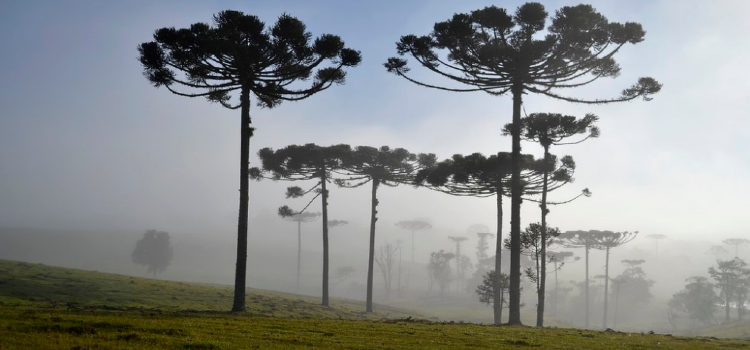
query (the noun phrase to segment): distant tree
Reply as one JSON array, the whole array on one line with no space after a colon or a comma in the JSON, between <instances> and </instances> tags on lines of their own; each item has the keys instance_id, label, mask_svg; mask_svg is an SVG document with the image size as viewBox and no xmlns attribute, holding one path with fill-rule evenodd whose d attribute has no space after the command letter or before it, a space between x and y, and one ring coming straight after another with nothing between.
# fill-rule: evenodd
<instances>
[{"instance_id":1,"label":"distant tree","mask_svg":"<svg viewBox=\"0 0 750 350\"><path fill-rule=\"evenodd\" d=\"M409 221L400 221L395 224L395 226L405 230L411 231L411 261L414 265L415 247L414 235L415 231L428 230L432 228L431 224L425 221L419 220L413 220Z\"/></svg>"},{"instance_id":2,"label":"distant tree","mask_svg":"<svg viewBox=\"0 0 750 350\"><path fill-rule=\"evenodd\" d=\"M735 257L739 256L738 255L738 247L741 246L745 245L750 244L750 240L742 238L730 238L722 241L723 243L727 245L731 245L735 247Z\"/></svg>"},{"instance_id":3,"label":"distant tree","mask_svg":"<svg viewBox=\"0 0 750 350\"><path fill-rule=\"evenodd\" d=\"M157 273L165 271L169 265L173 257L173 249L170 244L170 238L168 232L153 230L147 230L142 237L136 244L136 246L131 256L133 263L147 267L147 273L153 273L153 277L156 278Z\"/></svg>"},{"instance_id":4,"label":"distant tree","mask_svg":"<svg viewBox=\"0 0 750 350\"><path fill-rule=\"evenodd\" d=\"M559 291L558 276L558 272L566 263L580 260L580 257L575 256L573 252L567 251L556 252L552 251L548 251L549 262L554 265L555 281L555 290L553 300L554 307L553 312L554 315L558 315L557 314Z\"/></svg>"},{"instance_id":5,"label":"distant tree","mask_svg":"<svg viewBox=\"0 0 750 350\"><path fill-rule=\"evenodd\" d=\"M584 141L589 138L597 138L600 134L599 128L593 125L599 118L592 114L587 114L584 118L578 119L574 116L551 113L533 113L521 119L521 139L528 141L535 142L541 145L544 151L541 171L543 175L540 206L541 210L540 249L537 266L541 265L541 271L537 271L538 278L537 289L538 296L536 326L543 327L544 312L546 289L546 263L547 223L546 218L549 212L547 196L549 191L549 176L558 176L558 182L566 183L573 180L567 168L562 168L563 172L559 174L560 168L556 169L555 160L550 152L550 147L554 145L576 144ZM513 124L505 124L503 135L512 135ZM566 140L584 133L589 134L576 140ZM591 193L586 189L583 193L588 197Z\"/></svg>"},{"instance_id":6,"label":"distant tree","mask_svg":"<svg viewBox=\"0 0 750 350\"><path fill-rule=\"evenodd\" d=\"M650 234L646 236L645 237L645 238L650 239L654 241L655 251L655 256L658 256L658 242L667 238L668 238L668 236L663 234Z\"/></svg>"},{"instance_id":7,"label":"distant tree","mask_svg":"<svg viewBox=\"0 0 750 350\"><path fill-rule=\"evenodd\" d=\"M416 80L407 74L410 70L405 59L397 57L389 58L385 64L387 70L420 86L448 91L481 91L495 96L512 95L512 149L513 153L511 211L511 264L509 302L510 324L521 324L520 313L521 264L520 251L520 212L522 199L521 108L524 94L539 94L565 101L598 104L628 101L641 97L647 100L662 87L654 78L640 78L636 84L622 91L621 96L610 99L584 99L560 95L557 91L586 85L600 78L619 76L620 68L613 57L626 43L635 44L644 40L645 32L638 23L611 23L590 5L566 6L555 12L550 24L546 26L548 15L543 5L533 2L519 6L514 16L500 8L492 6L469 13L454 14L452 19L434 24L432 33L424 36L404 35L396 45L399 56L411 56L422 66L442 77L468 87L442 86Z\"/></svg>"},{"instance_id":8,"label":"distant tree","mask_svg":"<svg viewBox=\"0 0 750 350\"><path fill-rule=\"evenodd\" d=\"M190 97L204 97L227 108L241 110L240 141L240 192L238 230L238 243L233 311L244 311L246 282L249 158L249 141L254 132L250 116L250 94L254 94L260 107L273 108L285 101L297 101L307 98L336 84L343 84L345 80L344 68L357 66L361 60L359 52L345 47L344 43L338 36L325 34L311 41L312 36L301 21L286 14L282 15L272 27L266 28L258 17L235 11L227 10L214 15L214 27L204 23L195 23L188 28L178 29L168 27L157 30L153 35L154 41L142 43L138 47L140 61L144 68L144 74L155 87L164 87L176 95ZM314 76L312 84L298 89L293 83L307 80ZM230 94L239 92L239 101L232 103ZM330 66L315 70L327 61L331 62Z\"/></svg>"},{"instance_id":9,"label":"distant tree","mask_svg":"<svg viewBox=\"0 0 750 350\"><path fill-rule=\"evenodd\" d=\"M613 327L617 326L619 304L622 299L629 310L638 306L647 304L652 297L650 289L655 282L646 278L646 274L640 266L646 261L641 259L637 260L627 260L620 260L627 268L619 275L611 279L613 286L613 290L609 293L613 294L614 300L614 316Z\"/></svg>"},{"instance_id":10,"label":"distant tree","mask_svg":"<svg viewBox=\"0 0 750 350\"><path fill-rule=\"evenodd\" d=\"M685 281L688 282L683 290L673 295L668 304L671 310L676 310L687 313L690 319L700 322L706 325L717 323L714 317L716 306L722 300L715 294L714 285L705 277L690 277Z\"/></svg>"},{"instance_id":11,"label":"distant tree","mask_svg":"<svg viewBox=\"0 0 750 350\"><path fill-rule=\"evenodd\" d=\"M428 268L430 279L430 290L436 282L440 290L440 295L442 296L452 280L452 276L449 263L451 259L455 258L455 254L442 250L430 253L430 261L427 268Z\"/></svg>"},{"instance_id":12,"label":"distant tree","mask_svg":"<svg viewBox=\"0 0 750 350\"><path fill-rule=\"evenodd\" d=\"M338 285L351 277L351 276L355 271L355 269L350 266L345 266L336 269L336 273L334 275L332 279L332 283L334 287Z\"/></svg>"},{"instance_id":13,"label":"distant tree","mask_svg":"<svg viewBox=\"0 0 750 350\"><path fill-rule=\"evenodd\" d=\"M461 281L463 277L461 274L461 256L462 258L461 249L461 243L469 239L465 237L453 236L447 237L456 244L455 254L456 260L456 293L459 293Z\"/></svg>"},{"instance_id":14,"label":"distant tree","mask_svg":"<svg viewBox=\"0 0 750 350\"><path fill-rule=\"evenodd\" d=\"M304 212L307 208L317 197L321 197L323 252L322 294L322 306L329 306L329 240L328 231L331 224L328 219L328 203L330 196L327 186L332 182L332 172L340 170L343 158L351 152L351 146L342 144L325 147L311 144L291 145L275 151L270 148L263 148L258 153L262 163L262 169L254 168L250 170L250 176L257 179L261 177L263 173L271 173L274 180L298 181L314 181L314 185L307 189L296 186L288 187L286 195L287 198L298 198L314 191L315 195L310 202L299 212Z\"/></svg>"},{"instance_id":15,"label":"distant tree","mask_svg":"<svg viewBox=\"0 0 750 350\"><path fill-rule=\"evenodd\" d=\"M495 276L495 270L489 270L483 277L483 282L477 287L476 292L479 297L479 301L487 305L493 305L493 308L502 308L508 291L509 283L509 278L507 274L501 273L499 277ZM499 290L495 291L495 286L498 286ZM499 299L495 299L496 295L501 297Z\"/></svg>"},{"instance_id":16,"label":"distant tree","mask_svg":"<svg viewBox=\"0 0 750 350\"><path fill-rule=\"evenodd\" d=\"M633 240L637 235L639 231L629 232L626 231L622 232L602 231L598 237L599 242L598 242L597 246L606 251L605 270L605 277L603 317L603 329L607 329L608 313L609 279L609 263L610 251L611 249L625 244Z\"/></svg>"},{"instance_id":17,"label":"distant tree","mask_svg":"<svg viewBox=\"0 0 750 350\"><path fill-rule=\"evenodd\" d=\"M707 250L706 253L709 254L716 256L725 255L729 253L724 247L718 245L714 245Z\"/></svg>"},{"instance_id":18,"label":"distant tree","mask_svg":"<svg viewBox=\"0 0 750 350\"><path fill-rule=\"evenodd\" d=\"M560 242L564 247L571 248L583 248L585 252L585 278L583 290L584 294L585 310L585 327L589 328L590 306L590 294L589 253L591 248L598 249L599 247L599 238L603 231L590 230L592 231L567 231L559 235Z\"/></svg>"},{"instance_id":19,"label":"distant tree","mask_svg":"<svg viewBox=\"0 0 750 350\"><path fill-rule=\"evenodd\" d=\"M489 246L488 238L489 239L495 238L494 234L487 232L488 228L483 225L479 225L484 227L482 228L478 228L486 231L467 230L467 234L475 233L478 238L476 250L476 257L477 261L475 266L476 268L466 286L467 293L470 293L476 290L477 286L481 285L485 274L492 269L494 261L487 253ZM476 225L472 225L473 228Z\"/></svg>"},{"instance_id":20,"label":"distant tree","mask_svg":"<svg viewBox=\"0 0 750 350\"><path fill-rule=\"evenodd\" d=\"M391 243L386 243L377 249L374 260L380 269L384 279L385 299L389 299L392 287L393 273L393 267L395 255L399 250L398 246Z\"/></svg>"},{"instance_id":21,"label":"distant tree","mask_svg":"<svg viewBox=\"0 0 750 350\"><path fill-rule=\"evenodd\" d=\"M284 206L278 209L278 214L283 220L297 223L298 243L297 266L296 280L295 287L295 291L299 292L300 284L301 258L301 227L302 223L307 223L312 222L321 217L321 213L317 212L308 212L296 213L286 206Z\"/></svg>"},{"instance_id":22,"label":"distant tree","mask_svg":"<svg viewBox=\"0 0 750 350\"><path fill-rule=\"evenodd\" d=\"M743 260L735 257L734 259L725 261L721 260L717 260L717 267L710 267L708 271L710 276L716 281L716 285L721 291L720 295L725 305L725 322L730 322L730 305L732 301L737 301L738 313L741 314L741 307L740 303L744 303L747 292L741 290L747 288L747 279L750 278L750 269L747 268L747 263Z\"/></svg>"},{"instance_id":23,"label":"distant tree","mask_svg":"<svg viewBox=\"0 0 750 350\"><path fill-rule=\"evenodd\" d=\"M342 187L353 188L372 183L371 198L371 211L367 293L366 312L373 312L372 297L374 270L375 240L375 230L377 218L377 208L378 204L377 191L380 185L394 187L400 184L413 184L414 176L421 166L428 166L434 163L435 156L431 154L413 154L402 148L391 149L386 146L379 148L364 146L358 146L343 159L342 170L347 177L343 179L338 179L337 184Z\"/></svg>"}]
</instances>

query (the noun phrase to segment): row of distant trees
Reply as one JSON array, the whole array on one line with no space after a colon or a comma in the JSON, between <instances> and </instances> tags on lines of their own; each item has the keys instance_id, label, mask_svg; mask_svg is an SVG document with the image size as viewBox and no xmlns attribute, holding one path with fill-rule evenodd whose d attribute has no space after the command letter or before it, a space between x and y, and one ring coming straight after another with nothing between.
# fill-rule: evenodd
<instances>
[{"instance_id":1,"label":"row of distant trees","mask_svg":"<svg viewBox=\"0 0 750 350\"><path fill-rule=\"evenodd\" d=\"M389 58L384 65L387 71L418 85L448 91L476 91L498 96L512 95L512 123L505 129L512 139L511 153L500 154L508 175L506 192L494 192L500 203L503 194L511 197L510 237L509 324L520 324L521 242L520 208L524 195L529 195L528 182L523 176L529 158L521 154L521 140L530 128L520 117L525 94L539 94L564 101L597 104L629 101L637 98L650 99L662 86L653 78L641 78L617 97L606 99L579 98L562 95L559 91L586 85L601 78L618 76L621 71L613 56L625 45L642 42L645 32L638 23L629 22L624 24L611 22L589 5L565 6L550 17L542 4L526 2L512 14L503 9L492 6L468 13L456 14L449 20L436 23L432 32L425 36L405 35L396 45L398 57ZM249 113L251 92L261 107L274 108L284 101L304 99L345 80L345 68L357 66L361 61L360 52L348 48L338 36L327 34L313 40L302 22L286 14L268 29L257 17L236 11L224 11L214 16L214 27L199 22L186 29L164 28L155 31L154 40L139 45L140 60L147 78L157 87L163 87L180 96L203 97L229 108L241 110L240 194L234 311L245 311L245 282L246 276L249 158L249 141L254 132ZM353 154L354 163L346 163L348 178L339 179L341 186L354 187L372 183L372 198L367 310L371 311L375 227L378 187L406 182L415 162L422 159L402 149L358 147ZM542 187L540 194L542 235L546 235L547 193L549 176L554 178L551 157L545 147L544 170L536 180ZM411 57L422 67L452 82L445 86L416 80L409 75L410 70L403 56ZM327 252L326 171L316 172L319 185L315 190L323 195L324 256ZM323 302L327 305L327 254L324 260ZM501 229L497 229L498 240L495 270L500 271ZM451 164L464 158L460 157L447 163L449 169L455 169ZM311 80L311 84L299 86L294 83ZM239 101L233 101L230 94L239 94ZM467 177L451 176L458 183ZM538 297L543 310L544 292ZM545 268L545 255L543 251L541 267ZM542 317L537 317L537 325L542 326ZM496 310L495 322L500 323Z\"/></svg>"}]
</instances>

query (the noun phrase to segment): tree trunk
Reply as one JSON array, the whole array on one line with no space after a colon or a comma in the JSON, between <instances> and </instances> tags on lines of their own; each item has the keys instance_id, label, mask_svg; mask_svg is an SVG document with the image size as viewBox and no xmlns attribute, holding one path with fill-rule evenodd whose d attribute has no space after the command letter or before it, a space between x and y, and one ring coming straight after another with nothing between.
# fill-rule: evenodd
<instances>
[{"instance_id":1,"label":"tree trunk","mask_svg":"<svg viewBox=\"0 0 750 350\"><path fill-rule=\"evenodd\" d=\"M247 259L248 223L249 189L249 140L252 135L251 122L249 110L250 107L249 88L243 85L240 98L241 108L241 141L240 164L240 193L238 223L238 237L235 283L233 306L232 311L237 312L245 311L246 307L245 303L246 287Z\"/></svg>"},{"instance_id":2,"label":"tree trunk","mask_svg":"<svg viewBox=\"0 0 750 350\"><path fill-rule=\"evenodd\" d=\"M397 293L397 298L401 298L402 296L401 278L402 270L402 250L400 244L399 247L399 261L398 272Z\"/></svg>"},{"instance_id":3,"label":"tree trunk","mask_svg":"<svg viewBox=\"0 0 750 350\"><path fill-rule=\"evenodd\" d=\"M521 258L521 246L520 237L521 227L520 223L521 217L520 213L522 201L521 174L521 145L520 141L521 125L521 110L523 87L515 84L512 88L513 98L512 131L512 156L511 199L510 260L509 293L509 318L508 323L512 325L521 325L520 304L520 300L521 268L520 264Z\"/></svg>"},{"instance_id":4,"label":"tree trunk","mask_svg":"<svg viewBox=\"0 0 750 350\"><path fill-rule=\"evenodd\" d=\"M502 308L503 294L500 286L501 282L502 252L502 222L503 218L502 199L502 182L498 180L496 197L497 211L497 235L495 261L495 279L493 283L493 298L494 324L502 324Z\"/></svg>"},{"instance_id":5,"label":"tree trunk","mask_svg":"<svg viewBox=\"0 0 750 350\"><path fill-rule=\"evenodd\" d=\"M379 179L373 179L372 182L371 215L370 230L369 255L368 264L367 289L366 306L366 312L371 313L373 312L373 281L374 265L375 241L375 230L377 218L377 207L378 203L377 196L377 191L380 182Z\"/></svg>"},{"instance_id":6,"label":"tree trunk","mask_svg":"<svg viewBox=\"0 0 750 350\"><path fill-rule=\"evenodd\" d=\"M589 256L590 246L588 241L585 246L585 275L586 273L585 280L585 328L589 328L590 299L589 296Z\"/></svg>"},{"instance_id":7,"label":"tree trunk","mask_svg":"<svg viewBox=\"0 0 750 350\"><path fill-rule=\"evenodd\" d=\"M415 261L414 259L415 253L415 249L414 240L415 230L412 230L412 242L411 246L412 250L412 257L411 261L412 265L413 265Z\"/></svg>"},{"instance_id":8,"label":"tree trunk","mask_svg":"<svg viewBox=\"0 0 750 350\"><path fill-rule=\"evenodd\" d=\"M725 323L729 323L730 321L730 300L728 295L729 294L725 292L726 295L725 296L726 301L725 302Z\"/></svg>"},{"instance_id":9,"label":"tree trunk","mask_svg":"<svg viewBox=\"0 0 750 350\"><path fill-rule=\"evenodd\" d=\"M547 201L548 179L548 168L550 160L549 146L545 145L544 159L545 163L543 178L543 183L541 207L542 214L541 219L541 271L538 278L539 284L537 293L538 293L537 315L536 326L539 327L543 327L544 310L545 304L546 282L546 254L547 232L546 218L547 214Z\"/></svg>"},{"instance_id":10,"label":"tree trunk","mask_svg":"<svg viewBox=\"0 0 750 350\"><path fill-rule=\"evenodd\" d=\"M603 325L603 329L607 329L608 309L608 285L609 280L608 273L609 267L610 247L608 246L606 247L605 274L605 281L604 302L604 306Z\"/></svg>"},{"instance_id":11,"label":"tree trunk","mask_svg":"<svg viewBox=\"0 0 750 350\"><path fill-rule=\"evenodd\" d=\"M329 306L329 248L328 225L328 213L327 209L328 203L327 178L325 174L326 169L323 169L323 175L321 178L322 202L323 237L323 270L322 293L322 306Z\"/></svg>"},{"instance_id":12,"label":"tree trunk","mask_svg":"<svg viewBox=\"0 0 750 350\"><path fill-rule=\"evenodd\" d=\"M619 292L621 285L622 281L616 285L615 296L614 315L613 323L613 327L616 327L617 323L618 310L619 298Z\"/></svg>"},{"instance_id":13,"label":"tree trunk","mask_svg":"<svg viewBox=\"0 0 750 350\"><path fill-rule=\"evenodd\" d=\"M456 243L456 268L457 266L456 273L456 295L459 295L461 281L460 270L460 243L458 240Z\"/></svg>"},{"instance_id":14,"label":"tree trunk","mask_svg":"<svg viewBox=\"0 0 750 350\"><path fill-rule=\"evenodd\" d=\"M299 293L300 287L300 282L301 260L301 221L297 221L298 225L298 244L297 265L295 290L298 294Z\"/></svg>"}]
</instances>

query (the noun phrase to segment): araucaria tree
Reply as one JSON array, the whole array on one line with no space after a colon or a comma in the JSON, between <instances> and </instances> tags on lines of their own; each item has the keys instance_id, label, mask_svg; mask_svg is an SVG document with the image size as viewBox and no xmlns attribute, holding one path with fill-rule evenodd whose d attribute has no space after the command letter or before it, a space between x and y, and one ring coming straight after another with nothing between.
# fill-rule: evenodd
<instances>
[{"instance_id":1,"label":"araucaria tree","mask_svg":"<svg viewBox=\"0 0 750 350\"><path fill-rule=\"evenodd\" d=\"M164 87L176 95L190 97L203 97L230 109L240 109L240 194L238 224L238 240L233 311L244 311L246 282L249 160L249 141L254 131L250 116L251 93L255 96L259 107L273 108L285 101L302 100L328 88L334 84L343 84L345 80L344 68L357 66L361 60L359 52L345 47L344 43L337 35L325 34L313 40L304 23L294 17L283 14L274 25L267 28L258 17L237 11L226 10L214 15L214 26L203 23L192 24L189 28L178 29L166 27L154 32L154 41L142 43L138 48L140 55L139 59L144 68L144 74L155 87ZM232 101L232 94L239 94L239 101ZM295 83L310 82L302 87Z\"/></svg>"},{"instance_id":2,"label":"araucaria tree","mask_svg":"<svg viewBox=\"0 0 750 350\"><path fill-rule=\"evenodd\" d=\"M655 251L655 256L658 256L658 242L667 238L668 238L668 236L663 234L650 234L646 236L645 237L645 238L650 239L654 241Z\"/></svg>"},{"instance_id":3,"label":"araucaria tree","mask_svg":"<svg viewBox=\"0 0 750 350\"><path fill-rule=\"evenodd\" d=\"M329 192L327 188L328 184L332 182L331 172L340 170L343 158L351 151L350 145L339 145L324 147L313 144L307 144L303 146L293 145L274 151L269 148L263 148L258 153L263 165L263 170L256 168L251 169L250 174L252 178L259 178L263 172L272 172L272 179L293 181L314 180L314 185L307 189L296 186L287 188L287 198L297 198L312 192L317 193L309 203L319 196L321 197L322 215L323 249L322 306L329 306L329 251L328 232L330 225L328 218L328 208Z\"/></svg>"},{"instance_id":4,"label":"araucaria tree","mask_svg":"<svg viewBox=\"0 0 750 350\"><path fill-rule=\"evenodd\" d=\"M461 243L469 239L465 237L455 236L449 236L448 238L456 244L455 256L456 258L456 293L458 294L461 287L461 283L463 278L462 274L461 263Z\"/></svg>"},{"instance_id":5,"label":"araucaria tree","mask_svg":"<svg viewBox=\"0 0 750 350\"><path fill-rule=\"evenodd\" d=\"M602 231L598 237L599 242L597 244L600 248L606 250L605 271L605 280L603 322L603 329L607 329L608 313L609 276L609 263L610 251L611 249L625 244L637 237L638 231L630 232L620 232Z\"/></svg>"},{"instance_id":6,"label":"araucaria tree","mask_svg":"<svg viewBox=\"0 0 750 350\"><path fill-rule=\"evenodd\" d=\"M279 208L278 215L284 220L297 223L298 248L297 261L297 269L295 287L295 291L299 292L300 284L301 258L301 227L302 223L307 223L312 222L321 217L321 213L315 212L304 212L298 213L294 212L288 207L284 206L284 207Z\"/></svg>"},{"instance_id":7,"label":"araucaria tree","mask_svg":"<svg viewBox=\"0 0 750 350\"><path fill-rule=\"evenodd\" d=\"M710 276L714 279L721 292L721 296L725 305L725 322L730 322L730 305L733 301L737 301L738 315L741 315L742 304L744 304L747 295L748 281L750 277L750 269L747 268L747 263L740 258L735 258L727 261L717 260L717 267L710 267L708 271Z\"/></svg>"},{"instance_id":8,"label":"araucaria tree","mask_svg":"<svg viewBox=\"0 0 750 350\"><path fill-rule=\"evenodd\" d=\"M750 244L750 240L742 238L730 238L722 241L723 243L727 245L731 245L735 247L735 257L739 256L738 255L738 250L739 246Z\"/></svg>"},{"instance_id":9,"label":"araucaria tree","mask_svg":"<svg viewBox=\"0 0 750 350\"><path fill-rule=\"evenodd\" d=\"M546 256L547 232L548 197L550 176L559 175L554 173L556 160L550 152L550 147L554 145L560 145L580 143L589 138L600 136L599 128L593 125L599 118L592 114L587 114L584 118L578 119L576 117L554 113L534 113L521 119L521 127L522 139L540 144L545 152L542 163L542 185L540 206L541 210L540 237L539 236L540 248L537 266L541 266L541 271L537 271L538 280L537 287L538 300L536 326L542 327L543 323L546 289L546 268L547 260ZM512 136L513 124L505 124L504 134ZM583 134L588 134L576 140L568 140L568 139ZM591 195L586 189L584 195ZM562 176L568 176L565 172Z\"/></svg>"},{"instance_id":10,"label":"araucaria tree","mask_svg":"<svg viewBox=\"0 0 750 350\"><path fill-rule=\"evenodd\" d=\"M567 251L562 251L558 252L548 251L549 262L554 265L555 281L555 291L553 295L553 315L557 315L559 290L558 277L558 271L567 263L571 261L576 261L580 259L580 257L575 256L573 252Z\"/></svg>"},{"instance_id":11,"label":"araucaria tree","mask_svg":"<svg viewBox=\"0 0 750 350\"><path fill-rule=\"evenodd\" d=\"M375 255L375 261L380 269L384 279L385 299L389 299L392 288L393 274L393 267L395 255L400 249L400 247L391 243L387 243L381 246L380 246Z\"/></svg>"},{"instance_id":12,"label":"araucaria tree","mask_svg":"<svg viewBox=\"0 0 750 350\"><path fill-rule=\"evenodd\" d=\"M399 221L394 225L405 230L411 231L411 260L412 264L414 263L415 249L415 244L414 237L415 231L428 230L432 228L431 224L425 221L419 220L413 220L409 221Z\"/></svg>"},{"instance_id":13,"label":"araucaria tree","mask_svg":"<svg viewBox=\"0 0 750 350\"><path fill-rule=\"evenodd\" d=\"M601 231L592 230L590 231L568 231L561 233L559 237L563 246L569 248L584 248L585 254L585 283L584 288L585 310L585 327L589 328L590 306L590 296L589 292L590 288L589 259L590 248L599 249L599 239L603 232Z\"/></svg>"},{"instance_id":14,"label":"araucaria tree","mask_svg":"<svg viewBox=\"0 0 750 350\"><path fill-rule=\"evenodd\" d=\"M372 298L374 269L375 241L375 232L377 217L377 207L378 203L377 194L378 188L382 185L393 187L402 184L410 184L414 182L414 174L423 166L428 166L435 162L435 154L413 154L402 148L391 149L386 146L379 148L364 146L358 146L343 159L342 172L347 176L342 179L337 179L337 184L342 187L354 188L370 183L372 184L371 197L371 209L370 232L368 266L366 312L373 312Z\"/></svg>"},{"instance_id":15,"label":"araucaria tree","mask_svg":"<svg viewBox=\"0 0 750 350\"><path fill-rule=\"evenodd\" d=\"M146 266L147 268L147 273L152 273L155 279L157 272L163 272L169 265L173 257L173 249L170 243L170 238L168 232L153 230L149 230L144 233L143 238L138 241L134 250L131 256L133 263Z\"/></svg>"},{"instance_id":16,"label":"araucaria tree","mask_svg":"<svg viewBox=\"0 0 750 350\"><path fill-rule=\"evenodd\" d=\"M524 94L535 93L566 101L598 104L628 101L641 97L647 100L661 89L661 85L653 78L641 78L618 97L606 99L587 99L561 95L558 90L583 86L602 78L619 76L620 68L613 56L626 44L635 44L643 41L645 33L640 24L631 22L623 24L610 22L590 5L566 6L555 12L547 26L548 14L542 4L533 2L521 5L513 16L503 9L492 6L469 13L456 14L449 20L435 24L431 33L425 36L403 35L397 45L397 54L411 56L422 66L442 77L467 87L443 86L416 80L408 75L407 60L393 56L384 64L388 71L421 86L449 91L482 91L494 96L511 95L513 100L511 133L513 161L511 208L511 258L509 304L509 324L520 324L520 210L522 198L521 163L521 107Z\"/></svg>"}]
</instances>

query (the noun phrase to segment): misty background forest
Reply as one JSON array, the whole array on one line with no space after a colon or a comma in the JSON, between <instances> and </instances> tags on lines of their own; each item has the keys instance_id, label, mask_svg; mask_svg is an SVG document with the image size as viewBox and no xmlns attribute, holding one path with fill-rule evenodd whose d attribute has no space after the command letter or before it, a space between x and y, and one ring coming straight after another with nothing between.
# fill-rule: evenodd
<instances>
[{"instance_id":1,"label":"misty background forest","mask_svg":"<svg viewBox=\"0 0 750 350\"><path fill-rule=\"evenodd\" d=\"M224 311L244 312L253 289L313 296L326 308L330 299L360 301L363 314L391 307L429 320L687 334L720 324L744 324L750 300L750 242L744 203L749 195L750 147L745 139L747 99L748 24L743 16L750 4L741 1L679 2L665 0L639 4L600 0L587 5L562 1L489 3L485 1L404 3L396 10L382 4L289 1L263 2L56 3L39 1L0 4L3 80L0 89L0 259L182 282L233 286L233 302ZM700 27L686 18L702 18Z\"/></svg>"}]
</instances>

